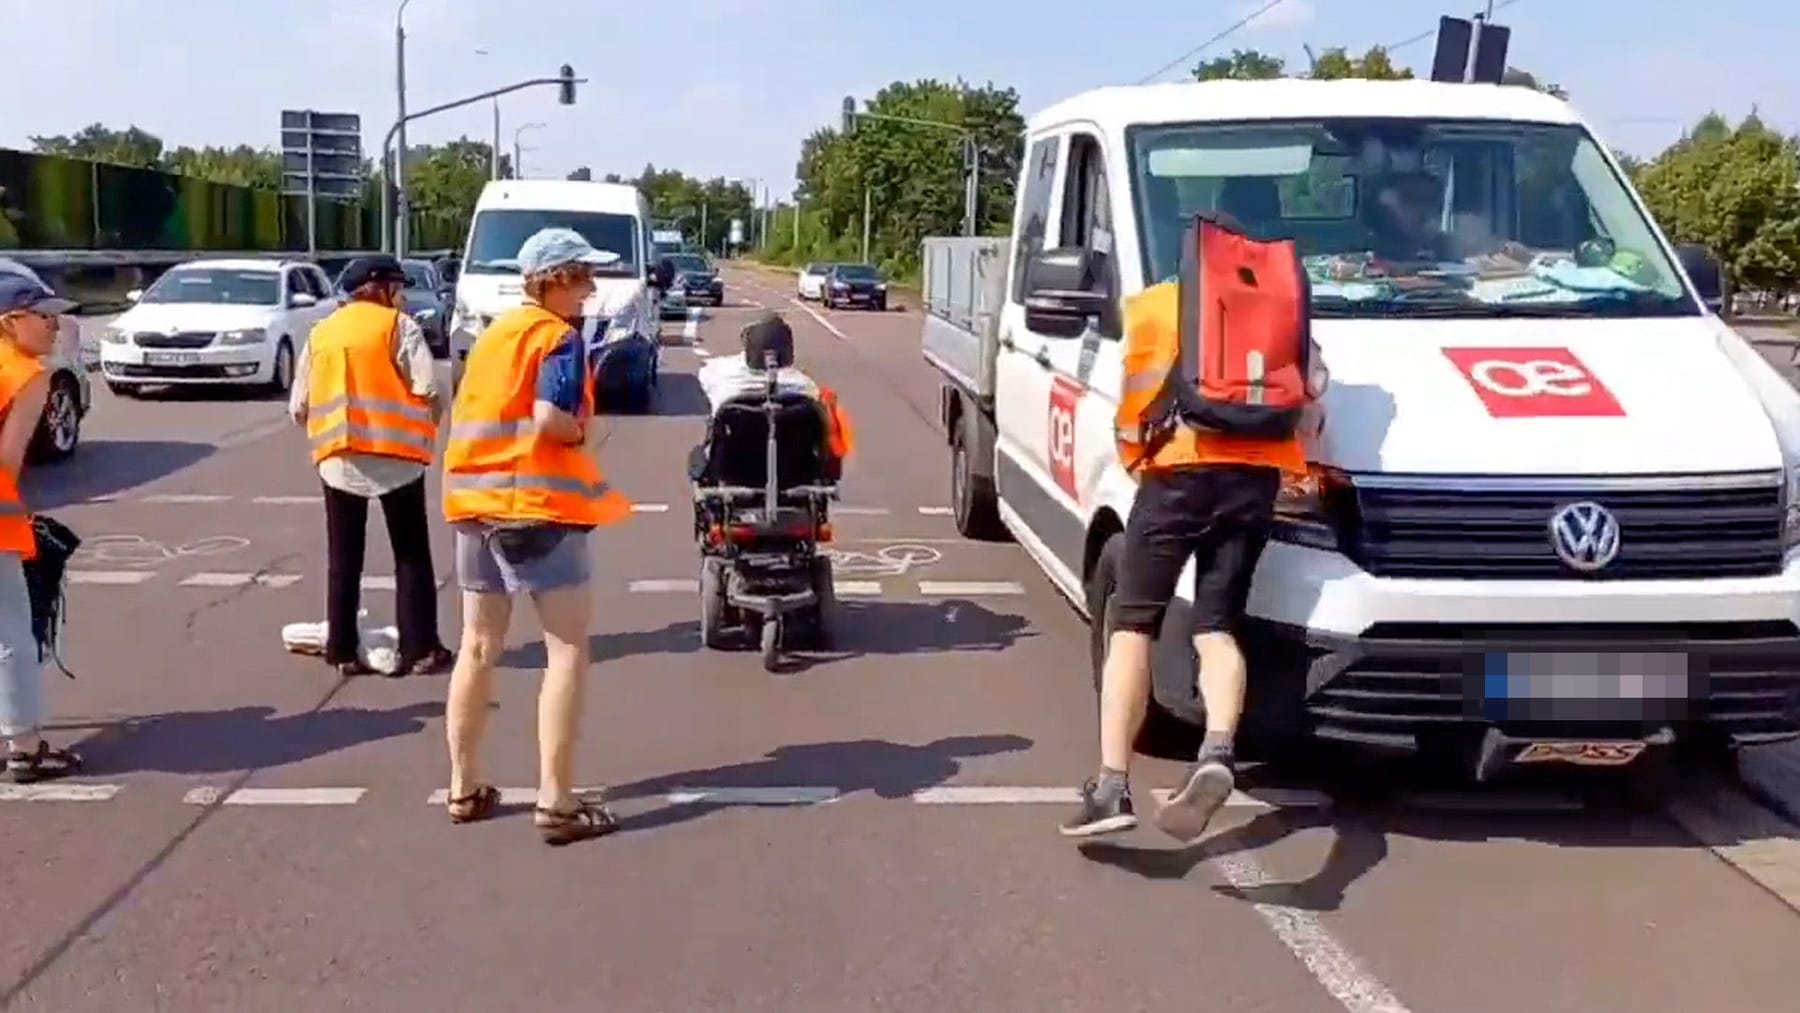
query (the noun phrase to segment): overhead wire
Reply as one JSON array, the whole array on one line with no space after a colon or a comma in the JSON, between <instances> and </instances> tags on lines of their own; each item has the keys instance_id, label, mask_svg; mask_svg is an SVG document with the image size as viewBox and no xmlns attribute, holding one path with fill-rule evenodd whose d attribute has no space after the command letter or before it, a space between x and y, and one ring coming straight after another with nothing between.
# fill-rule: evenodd
<instances>
[{"instance_id":1,"label":"overhead wire","mask_svg":"<svg viewBox=\"0 0 1800 1013\"><path fill-rule=\"evenodd\" d=\"M1242 29L1266 13L1285 2L1287 0L1269 0L1261 6L1230 26L1207 39L1187 52L1165 64L1136 82L1140 85L1151 83L1168 71L1192 59L1208 48Z\"/></svg>"},{"instance_id":2,"label":"overhead wire","mask_svg":"<svg viewBox=\"0 0 1800 1013\"><path fill-rule=\"evenodd\" d=\"M1435 26L1425 31L1381 48L1386 52L1391 53L1397 49L1415 44L1422 41L1435 37L1439 29ZM1492 12L1498 12L1520 1L1518 0L1497 0L1492 7Z\"/></svg>"}]
</instances>

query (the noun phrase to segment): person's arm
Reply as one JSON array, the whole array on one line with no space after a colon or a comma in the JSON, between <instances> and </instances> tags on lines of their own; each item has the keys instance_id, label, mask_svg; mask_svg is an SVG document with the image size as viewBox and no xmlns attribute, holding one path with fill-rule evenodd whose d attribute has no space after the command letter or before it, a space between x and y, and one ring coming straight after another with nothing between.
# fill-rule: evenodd
<instances>
[{"instance_id":1,"label":"person's arm","mask_svg":"<svg viewBox=\"0 0 1800 1013\"><path fill-rule=\"evenodd\" d=\"M296 424L305 425L308 419L310 368L310 356L309 349L303 348L301 353L296 357L289 401L289 415Z\"/></svg>"},{"instance_id":2,"label":"person's arm","mask_svg":"<svg viewBox=\"0 0 1800 1013\"><path fill-rule=\"evenodd\" d=\"M443 410L442 397L438 386L434 359L422 328L412 317L402 313L399 318L394 355L396 365L412 393L430 401L434 420L440 418Z\"/></svg>"},{"instance_id":3,"label":"person's arm","mask_svg":"<svg viewBox=\"0 0 1800 1013\"><path fill-rule=\"evenodd\" d=\"M533 410L533 418L539 432L552 440L569 444L579 444L585 441L585 423L582 417L586 391L587 377L585 345L580 334L572 328L540 364Z\"/></svg>"},{"instance_id":4,"label":"person's arm","mask_svg":"<svg viewBox=\"0 0 1800 1013\"><path fill-rule=\"evenodd\" d=\"M21 473L28 447L43 415L49 387L48 372L40 372L22 386L15 396L5 419L0 425L0 469L16 477Z\"/></svg>"}]
</instances>

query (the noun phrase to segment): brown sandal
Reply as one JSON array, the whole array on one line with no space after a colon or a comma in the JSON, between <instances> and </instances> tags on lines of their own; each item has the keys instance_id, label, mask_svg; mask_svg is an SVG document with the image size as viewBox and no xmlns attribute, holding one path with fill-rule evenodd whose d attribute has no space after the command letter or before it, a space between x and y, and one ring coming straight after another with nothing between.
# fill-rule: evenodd
<instances>
[{"instance_id":1,"label":"brown sandal","mask_svg":"<svg viewBox=\"0 0 1800 1013\"><path fill-rule=\"evenodd\" d=\"M464 824L482 821L491 818L496 812L502 799L498 789L489 785L481 785L464 797L448 799L446 803L446 808L453 823Z\"/></svg>"},{"instance_id":2,"label":"brown sandal","mask_svg":"<svg viewBox=\"0 0 1800 1013\"><path fill-rule=\"evenodd\" d=\"M553 846L561 846L610 834L619 828L617 821L605 806L596 802L581 801L575 809L566 811L538 806L536 810L535 822L546 844Z\"/></svg>"}]
</instances>

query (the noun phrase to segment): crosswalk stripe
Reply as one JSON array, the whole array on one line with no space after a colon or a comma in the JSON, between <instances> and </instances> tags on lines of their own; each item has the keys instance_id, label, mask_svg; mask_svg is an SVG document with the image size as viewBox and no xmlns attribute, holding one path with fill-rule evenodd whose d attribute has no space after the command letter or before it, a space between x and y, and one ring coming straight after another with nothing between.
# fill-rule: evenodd
<instances>
[{"instance_id":1,"label":"crosswalk stripe","mask_svg":"<svg viewBox=\"0 0 1800 1013\"><path fill-rule=\"evenodd\" d=\"M255 584L277 589L289 587L303 579L301 574L274 574L207 572L202 571L189 576L180 581L180 586L207 587L240 587Z\"/></svg>"},{"instance_id":2,"label":"crosswalk stripe","mask_svg":"<svg viewBox=\"0 0 1800 1013\"><path fill-rule=\"evenodd\" d=\"M249 806L294 805L356 805L367 791L361 787L261 788L250 787L235 789L221 798L217 787L203 786L191 790L184 795L183 803L195 805L208 805L215 804Z\"/></svg>"},{"instance_id":3,"label":"crosswalk stripe","mask_svg":"<svg viewBox=\"0 0 1800 1013\"><path fill-rule=\"evenodd\" d=\"M994 596L1016 596L1025 594L1025 588L1017 582L999 581L920 581L918 585L919 595L927 597Z\"/></svg>"},{"instance_id":4,"label":"crosswalk stripe","mask_svg":"<svg viewBox=\"0 0 1800 1013\"><path fill-rule=\"evenodd\" d=\"M157 575L149 571L93 571L71 570L65 574L70 584L117 585L129 586L143 583Z\"/></svg>"},{"instance_id":5,"label":"crosswalk stripe","mask_svg":"<svg viewBox=\"0 0 1800 1013\"><path fill-rule=\"evenodd\" d=\"M698 579L646 579L631 581L628 585L628 591L636 593L697 593L699 589Z\"/></svg>"},{"instance_id":6,"label":"crosswalk stripe","mask_svg":"<svg viewBox=\"0 0 1800 1013\"><path fill-rule=\"evenodd\" d=\"M253 498L252 502L257 504L274 505L298 505L322 503L322 496L314 495L297 495L285 496L276 495L272 496L258 496Z\"/></svg>"},{"instance_id":7,"label":"crosswalk stripe","mask_svg":"<svg viewBox=\"0 0 1800 1013\"><path fill-rule=\"evenodd\" d=\"M63 784L0 785L0 801L42 801L97 802L109 801L121 791L123 786L114 784L61 783Z\"/></svg>"},{"instance_id":8,"label":"crosswalk stripe","mask_svg":"<svg viewBox=\"0 0 1800 1013\"><path fill-rule=\"evenodd\" d=\"M188 504L225 502L233 498L229 495L219 494L153 494L141 498L140 502L145 503L168 504Z\"/></svg>"}]
</instances>

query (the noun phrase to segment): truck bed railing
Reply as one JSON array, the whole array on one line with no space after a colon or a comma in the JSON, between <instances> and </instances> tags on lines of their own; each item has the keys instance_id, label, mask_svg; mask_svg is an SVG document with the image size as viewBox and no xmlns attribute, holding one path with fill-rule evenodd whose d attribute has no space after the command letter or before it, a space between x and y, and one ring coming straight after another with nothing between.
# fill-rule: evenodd
<instances>
[{"instance_id":1,"label":"truck bed railing","mask_svg":"<svg viewBox=\"0 0 1800 1013\"><path fill-rule=\"evenodd\" d=\"M991 334L997 326L1005 300L1005 281L1008 241L1005 237L928 237L922 243L922 296L926 312L979 336Z\"/></svg>"}]
</instances>

